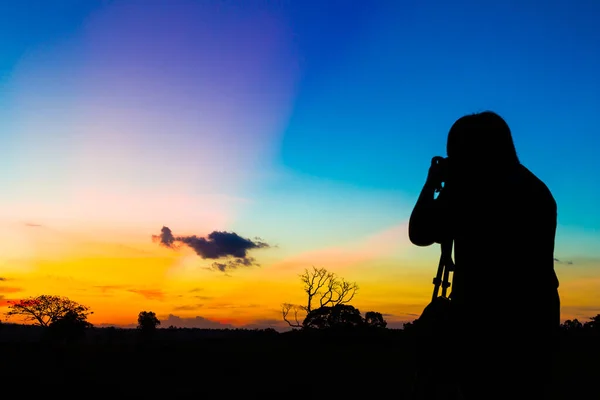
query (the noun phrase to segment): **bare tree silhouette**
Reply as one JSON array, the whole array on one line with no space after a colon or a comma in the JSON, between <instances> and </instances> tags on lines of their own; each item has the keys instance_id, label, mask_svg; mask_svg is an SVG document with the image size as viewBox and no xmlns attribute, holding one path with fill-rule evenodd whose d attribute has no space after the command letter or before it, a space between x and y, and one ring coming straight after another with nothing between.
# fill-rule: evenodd
<instances>
[{"instance_id":1,"label":"bare tree silhouette","mask_svg":"<svg viewBox=\"0 0 600 400\"><path fill-rule=\"evenodd\" d=\"M349 303L354 297L358 290L358 285L354 282L349 282L324 268L317 268L313 266L311 270L305 269L304 273L300 274L300 278L303 285L303 289L307 296L306 305L299 305L288 303L282 304L282 312L283 320L292 327L300 328L304 325L300 322L301 315L307 316L313 309L317 303L319 307L332 307L338 305Z\"/></svg>"}]
</instances>

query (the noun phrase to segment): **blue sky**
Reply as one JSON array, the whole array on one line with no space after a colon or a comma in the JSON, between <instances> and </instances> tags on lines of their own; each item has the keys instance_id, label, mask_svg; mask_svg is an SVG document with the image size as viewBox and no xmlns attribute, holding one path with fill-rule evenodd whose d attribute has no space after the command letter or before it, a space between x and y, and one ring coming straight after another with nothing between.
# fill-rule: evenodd
<instances>
[{"instance_id":1,"label":"blue sky","mask_svg":"<svg viewBox=\"0 0 600 400\"><path fill-rule=\"evenodd\" d=\"M481 2L400 2L375 2L379 9L369 12L358 6L355 13L342 13L355 23L337 22L335 12L321 30L323 37L313 33L302 46L307 66L295 104L295 109L283 141L282 160L288 167L308 174L339 180L368 188L400 189L414 196L420 189L430 156L444 152L445 136L451 124L462 114L491 109L505 117L512 129L522 161L547 183L559 199L561 223L595 229L600 225L600 214L592 208L600 202L598 183L599 165L595 162L599 141L600 122L594 116L600 108L600 50L600 30L595 23L600 13L600 5L590 2L552 2L541 7L538 2L507 2L486 6ZM323 46L333 49L329 57ZM308 29L299 21L300 29Z\"/></svg>"},{"instance_id":2,"label":"blue sky","mask_svg":"<svg viewBox=\"0 0 600 400\"><path fill-rule=\"evenodd\" d=\"M116 239L132 246L149 238L163 224L191 234L226 229L278 243L278 250L265 254L263 264L276 266L290 257L308 262L307 254L349 254L369 266L369 271L356 272L359 281L371 282L388 273L410 273L410 262L436 262L437 249L407 248L403 227L424 181L431 157L445 154L446 135L453 122L464 114L491 109L504 117L511 128L521 161L548 185L558 202L557 258L585 260L568 268L558 265L567 287L578 287L580 276L599 280L600 252L600 168L598 163L600 95L600 3L588 1L502 1L244 1L25 1L0 3L0 135L2 224L25 220L91 235L102 227ZM44 251L22 233L10 250L21 247L43 258ZM584 307L582 300L566 296L567 307ZM423 298L428 297L430 276L428 271L422 285ZM380 243L385 254L374 255L371 244ZM157 262L155 280L161 276Z\"/></svg>"}]
</instances>

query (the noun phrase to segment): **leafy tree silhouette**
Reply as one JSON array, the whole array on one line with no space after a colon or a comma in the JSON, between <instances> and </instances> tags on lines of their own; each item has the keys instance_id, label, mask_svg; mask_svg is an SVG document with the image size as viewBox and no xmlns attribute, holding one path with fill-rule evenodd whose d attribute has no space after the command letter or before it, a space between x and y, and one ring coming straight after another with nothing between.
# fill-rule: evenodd
<instances>
[{"instance_id":1,"label":"leafy tree silhouette","mask_svg":"<svg viewBox=\"0 0 600 400\"><path fill-rule=\"evenodd\" d=\"M590 318L590 321L586 322L585 325L587 325L589 328L594 330L600 332L600 314L599 314L594 317Z\"/></svg>"},{"instance_id":2,"label":"leafy tree silhouette","mask_svg":"<svg viewBox=\"0 0 600 400\"><path fill-rule=\"evenodd\" d=\"M415 328L417 319L412 321L404 323L402 329L404 332L411 333L415 332L416 328Z\"/></svg>"},{"instance_id":3,"label":"leafy tree silhouette","mask_svg":"<svg viewBox=\"0 0 600 400\"><path fill-rule=\"evenodd\" d=\"M306 318L313 310L316 302L319 308L340 305L349 303L354 297L358 290L358 285L354 282L349 282L324 268L317 268L313 266L311 272L307 269L299 276L304 287L303 289L307 296L306 305L297 305L285 302L282 306L282 312L283 320L292 327L300 328L304 326L299 319L301 314L305 314Z\"/></svg>"},{"instance_id":4,"label":"leafy tree silhouette","mask_svg":"<svg viewBox=\"0 0 600 400\"><path fill-rule=\"evenodd\" d=\"M583 324L577 319L573 319L575 320L566 320L561 326L564 331L569 332L574 332L578 331L583 328Z\"/></svg>"},{"instance_id":5,"label":"leafy tree silhouette","mask_svg":"<svg viewBox=\"0 0 600 400\"><path fill-rule=\"evenodd\" d=\"M49 325L49 330L48 330L50 338L54 340L64 340L69 343L75 342L82 339L85 335L87 328L91 328L92 324L87 321L87 315L79 313L70 309L66 314L52 321Z\"/></svg>"},{"instance_id":6,"label":"leafy tree silhouette","mask_svg":"<svg viewBox=\"0 0 600 400\"><path fill-rule=\"evenodd\" d=\"M342 304L338 304L334 306L324 306L310 311L303 322L303 327L306 329L329 329L333 328L338 329L343 329L354 328L364 326L364 321L358 309L350 305Z\"/></svg>"},{"instance_id":7,"label":"leafy tree silhouette","mask_svg":"<svg viewBox=\"0 0 600 400\"><path fill-rule=\"evenodd\" d=\"M594 334L600 335L600 314L590 318L590 321L585 322L584 327L585 328L589 330Z\"/></svg>"},{"instance_id":8,"label":"leafy tree silhouette","mask_svg":"<svg viewBox=\"0 0 600 400\"><path fill-rule=\"evenodd\" d=\"M144 333L151 333L155 331L160 324L160 320L157 318L155 313L151 311L141 311L138 316L138 324L137 329Z\"/></svg>"},{"instance_id":9,"label":"leafy tree silhouette","mask_svg":"<svg viewBox=\"0 0 600 400\"><path fill-rule=\"evenodd\" d=\"M365 323L368 327L379 328L386 328L387 324L381 313L372 311L370 311L365 314L365 320L364 318Z\"/></svg>"},{"instance_id":10,"label":"leafy tree silhouette","mask_svg":"<svg viewBox=\"0 0 600 400\"><path fill-rule=\"evenodd\" d=\"M49 295L41 295L39 296L12 302L9 302L8 309L10 310L6 313L6 317L19 316L23 317L26 321L30 321L37 325L47 327L52 323L65 317L72 318L79 320L86 320L89 314L94 314L87 307L65 297Z\"/></svg>"},{"instance_id":11,"label":"leafy tree silhouette","mask_svg":"<svg viewBox=\"0 0 600 400\"><path fill-rule=\"evenodd\" d=\"M561 325L561 329L565 334L572 335L585 335L600 336L600 314L597 315L588 319L590 320L583 323L576 319L571 320L567 320Z\"/></svg>"}]
</instances>

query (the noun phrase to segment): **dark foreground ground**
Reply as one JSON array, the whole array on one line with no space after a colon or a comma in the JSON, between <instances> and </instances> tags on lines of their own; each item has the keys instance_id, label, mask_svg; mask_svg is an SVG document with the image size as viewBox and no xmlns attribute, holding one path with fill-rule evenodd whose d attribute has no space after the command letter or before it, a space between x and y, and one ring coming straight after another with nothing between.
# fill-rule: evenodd
<instances>
[{"instance_id":1,"label":"dark foreground ground","mask_svg":"<svg viewBox=\"0 0 600 400\"><path fill-rule=\"evenodd\" d=\"M161 329L152 341L141 341L135 330L93 329L88 333L84 342L69 345L43 343L35 334L4 326L0 334L0 393L13 397L92 398L161 398L205 398L218 396L222 398L242 397L248 399L286 399L305 398L318 399L389 398L400 399L407 398L412 377L415 354L413 341L402 330L385 330L374 334L313 336L259 331L212 331ZM600 399L600 338L583 336L563 337L561 354L555 370L557 389L555 399Z\"/></svg>"}]
</instances>

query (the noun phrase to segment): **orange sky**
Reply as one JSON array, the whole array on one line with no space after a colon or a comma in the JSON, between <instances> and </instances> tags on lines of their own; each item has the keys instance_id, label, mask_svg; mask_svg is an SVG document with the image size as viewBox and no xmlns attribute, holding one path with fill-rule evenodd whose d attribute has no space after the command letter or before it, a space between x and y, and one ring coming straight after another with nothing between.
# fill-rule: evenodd
<instances>
[{"instance_id":1,"label":"orange sky","mask_svg":"<svg viewBox=\"0 0 600 400\"><path fill-rule=\"evenodd\" d=\"M211 263L199 257L187 246L175 251L152 242L149 235L131 235L127 241L123 235L121 241L101 240L102 233L93 235L13 222L9 227L11 232L20 234L3 238L4 254L0 266L2 306L9 300L44 294L59 294L86 305L95 312L89 319L94 324L133 324L140 310L154 311L165 325L212 327L243 326L282 327L280 305L285 302L304 304L304 299L298 274L311 265L325 268L359 284L360 290L352 303L363 312L373 310L383 313L391 326L400 326L403 321L411 321L419 314L430 298L432 289L431 280L437 267L438 247L418 248L408 243L406 224L400 224L339 245L292 253L282 248L260 249L254 253L261 266L238 269L226 274L209 269ZM600 265L593 259L579 259L568 265L557 264L561 285L563 319L578 318L583 321L597 313L596 305L600 303L600 278L589 273Z\"/></svg>"}]
</instances>

